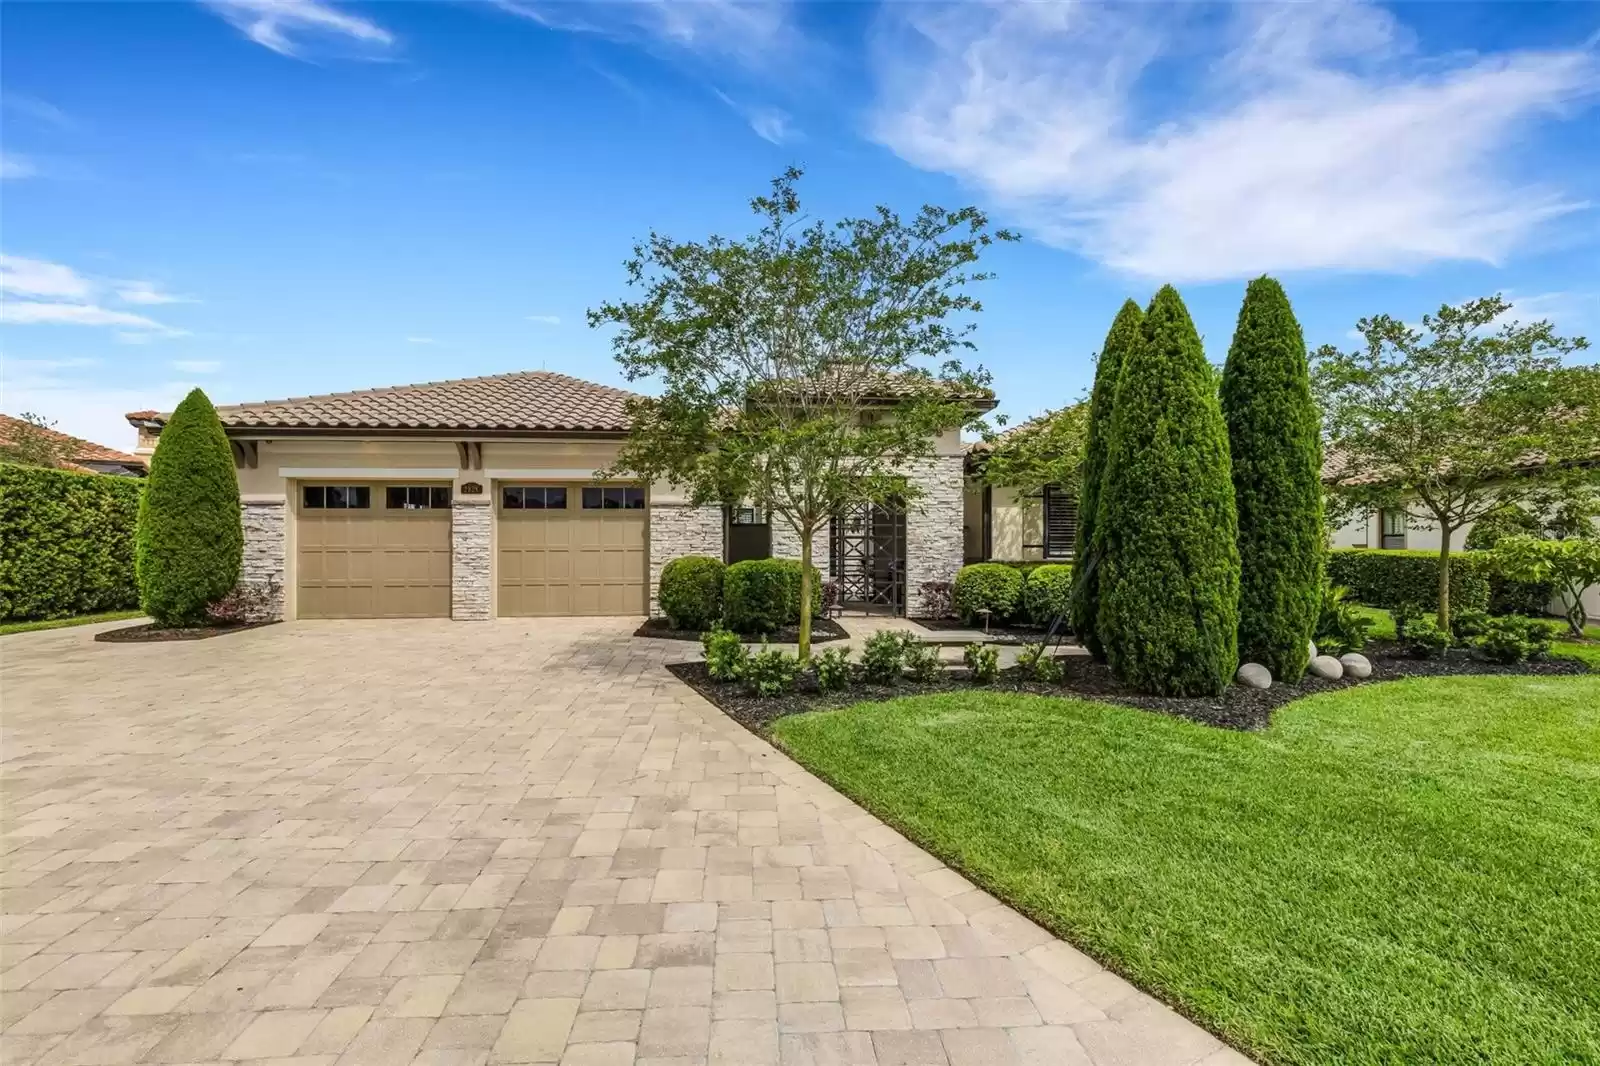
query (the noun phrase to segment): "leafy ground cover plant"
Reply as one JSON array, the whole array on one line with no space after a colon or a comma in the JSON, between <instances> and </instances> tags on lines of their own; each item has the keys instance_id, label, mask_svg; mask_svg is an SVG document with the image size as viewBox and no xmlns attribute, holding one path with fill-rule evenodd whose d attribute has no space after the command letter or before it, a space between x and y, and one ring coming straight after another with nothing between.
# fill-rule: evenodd
<instances>
[{"instance_id":1,"label":"leafy ground cover plant","mask_svg":"<svg viewBox=\"0 0 1600 1066\"><path fill-rule=\"evenodd\" d=\"M778 649L773 649L764 644L762 649L748 658L743 665L740 677L750 694L765 698L776 697L792 687L800 671L800 662L797 657Z\"/></svg>"},{"instance_id":2,"label":"leafy ground cover plant","mask_svg":"<svg viewBox=\"0 0 1600 1066\"><path fill-rule=\"evenodd\" d=\"M963 653L963 660L969 671L973 682L980 684L991 684L997 679L999 671L999 662L998 651L992 646L979 643L971 643L966 646Z\"/></svg>"},{"instance_id":3,"label":"leafy ground cover plant","mask_svg":"<svg viewBox=\"0 0 1600 1066\"><path fill-rule=\"evenodd\" d=\"M1324 586L1314 641L1321 652L1335 656L1362 650L1369 639L1368 633L1372 625L1371 619L1360 607L1347 598L1348 590L1341 586Z\"/></svg>"},{"instance_id":4,"label":"leafy ground cover plant","mask_svg":"<svg viewBox=\"0 0 1600 1066\"><path fill-rule=\"evenodd\" d=\"M823 652L814 659L817 684L820 690L826 692L843 690L850 685L852 670L849 660L850 654L849 648L831 648Z\"/></svg>"},{"instance_id":5,"label":"leafy ground cover plant","mask_svg":"<svg viewBox=\"0 0 1600 1066\"><path fill-rule=\"evenodd\" d=\"M938 645L908 639L904 646L903 660L906 671L915 680L924 682L936 680L943 673L943 666Z\"/></svg>"},{"instance_id":6,"label":"leafy ground cover plant","mask_svg":"<svg viewBox=\"0 0 1600 1066\"><path fill-rule=\"evenodd\" d=\"M708 672L713 679L719 681L733 681L738 679L748 658L748 652L738 635L719 626L703 634L701 640Z\"/></svg>"},{"instance_id":7,"label":"leafy ground cover plant","mask_svg":"<svg viewBox=\"0 0 1600 1066\"><path fill-rule=\"evenodd\" d=\"M1031 680L1043 683L1056 683L1062 680L1064 673L1062 666L1054 656L1047 653L1046 646L1042 643L1031 643L1023 645L1018 657L1017 664L1024 676Z\"/></svg>"},{"instance_id":8,"label":"leafy ground cover plant","mask_svg":"<svg viewBox=\"0 0 1600 1066\"><path fill-rule=\"evenodd\" d=\"M1450 632L1439 627L1435 618L1428 615L1421 615L1408 620L1401 640L1408 654L1417 659L1436 659L1443 655L1450 647L1453 641Z\"/></svg>"},{"instance_id":9,"label":"leafy ground cover plant","mask_svg":"<svg viewBox=\"0 0 1600 1066\"><path fill-rule=\"evenodd\" d=\"M900 679L903 669L907 642L905 638L910 635L887 630L883 630L870 636L862 647L861 666L864 677L869 681L877 684L892 685Z\"/></svg>"}]
</instances>

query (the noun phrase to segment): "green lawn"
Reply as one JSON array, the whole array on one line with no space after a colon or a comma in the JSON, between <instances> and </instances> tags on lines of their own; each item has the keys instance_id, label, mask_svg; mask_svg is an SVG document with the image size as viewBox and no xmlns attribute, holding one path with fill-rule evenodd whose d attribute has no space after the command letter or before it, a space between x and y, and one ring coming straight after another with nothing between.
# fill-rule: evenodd
<instances>
[{"instance_id":1,"label":"green lawn","mask_svg":"<svg viewBox=\"0 0 1600 1066\"><path fill-rule=\"evenodd\" d=\"M89 624L122 620L142 617L144 612L137 610L129 610L63 618L29 621L0 623L0 635L54 629Z\"/></svg>"},{"instance_id":2,"label":"green lawn","mask_svg":"<svg viewBox=\"0 0 1600 1066\"><path fill-rule=\"evenodd\" d=\"M777 742L807 766L988 888L1254 1056L1271 1063L1600 1063L1600 677L1562 679L1479 677L1403 681L1326 694L1285 707L1265 733L1226 732L1127 708L998 692L919 697L783 719L773 729Z\"/></svg>"}]
</instances>

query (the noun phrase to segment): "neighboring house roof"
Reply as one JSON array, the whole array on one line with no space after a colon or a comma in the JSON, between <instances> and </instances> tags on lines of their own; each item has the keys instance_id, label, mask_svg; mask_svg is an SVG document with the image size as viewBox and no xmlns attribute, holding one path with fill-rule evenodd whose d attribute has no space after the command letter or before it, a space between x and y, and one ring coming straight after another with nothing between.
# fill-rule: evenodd
<instances>
[{"instance_id":1,"label":"neighboring house roof","mask_svg":"<svg viewBox=\"0 0 1600 1066\"><path fill-rule=\"evenodd\" d=\"M229 429L335 430L340 429L393 430L626 432L629 424L625 408L630 392L551 372L528 371L226 406L216 409L221 422ZM171 415L143 411L127 414L130 423L160 428Z\"/></svg>"},{"instance_id":2,"label":"neighboring house roof","mask_svg":"<svg viewBox=\"0 0 1600 1066\"><path fill-rule=\"evenodd\" d=\"M48 428L34 425L8 415L0 414L0 446L11 444L16 427L26 427L23 432L33 432L60 441L63 453L71 460L66 466L75 469L94 472L132 472L143 473L147 468L146 460L138 456L116 450Z\"/></svg>"},{"instance_id":3,"label":"neighboring house roof","mask_svg":"<svg viewBox=\"0 0 1600 1066\"><path fill-rule=\"evenodd\" d=\"M1326 445L1321 474L1323 483L1349 486L1378 485L1389 479L1382 470L1364 470L1355 468L1351 457L1346 452L1335 445ZM1513 471L1533 470L1548 465L1549 459L1545 452L1534 450L1525 453L1510 464ZM1588 461L1579 460L1575 465L1586 466L1600 460L1600 455Z\"/></svg>"}]
</instances>

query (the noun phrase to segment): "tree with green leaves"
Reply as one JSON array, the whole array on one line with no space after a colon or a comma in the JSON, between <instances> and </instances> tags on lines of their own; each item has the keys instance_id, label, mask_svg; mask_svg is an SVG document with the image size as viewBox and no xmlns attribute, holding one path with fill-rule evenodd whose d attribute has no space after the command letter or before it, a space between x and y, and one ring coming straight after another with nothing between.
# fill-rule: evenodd
<instances>
[{"instance_id":1,"label":"tree with green leaves","mask_svg":"<svg viewBox=\"0 0 1600 1066\"><path fill-rule=\"evenodd\" d=\"M1103 546L1096 536L1101 494L1118 381L1123 363L1142 340L1143 310L1130 298L1120 308L1100 353L1091 394L1082 468L1074 564L1071 619L1075 635L1096 661L1105 661L1104 647L1094 631L1099 610L1100 566Z\"/></svg>"},{"instance_id":2,"label":"tree with green leaves","mask_svg":"<svg viewBox=\"0 0 1600 1066\"><path fill-rule=\"evenodd\" d=\"M152 459L139 514L135 561L142 607L159 625L190 626L205 623L208 606L234 590L242 567L243 539L239 490L232 453L216 411L202 390L196 388L180 403L162 431Z\"/></svg>"},{"instance_id":3,"label":"tree with green leaves","mask_svg":"<svg viewBox=\"0 0 1600 1066\"><path fill-rule=\"evenodd\" d=\"M1325 538L1322 509L1320 418L1312 394L1303 333L1281 284L1265 276L1249 282L1223 373L1219 399L1228 430L1240 556L1239 657L1266 666L1275 677L1294 683L1305 671L1322 601Z\"/></svg>"},{"instance_id":4,"label":"tree with green leaves","mask_svg":"<svg viewBox=\"0 0 1600 1066\"><path fill-rule=\"evenodd\" d=\"M791 167L751 204L760 226L747 237L681 242L653 232L626 263L628 285L640 291L636 299L603 303L587 315L591 327L614 326L613 348L628 380L657 379L661 393L628 401L632 429L611 472L682 485L696 504L744 502L769 512L795 533L801 549L800 657L809 657L814 538L835 513L859 503L913 502L918 490L909 473L932 457L937 434L959 428L981 428L980 413L993 403L985 371L963 368L956 355L973 347L971 315L982 308L967 288L991 275L971 269L992 243L1016 239L972 207L951 211L928 205L907 221L887 207L831 225L803 218L796 188L802 172Z\"/></svg>"},{"instance_id":5,"label":"tree with green leaves","mask_svg":"<svg viewBox=\"0 0 1600 1066\"><path fill-rule=\"evenodd\" d=\"M1600 367L1563 365L1564 357L1587 347L1584 337L1561 338L1547 320L1527 325L1507 319L1513 307L1498 295L1440 308L1436 315L1424 315L1420 329L1383 314L1358 322L1366 346L1350 353L1326 345L1315 354L1313 384L1323 412L1324 434L1341 459L1334 491L1365 511L1380 508L1407 513L1413 523L1432 522L1440 531L1437 623L1449 627L1449 562L1455 538L1462 528L1507 504L1527 504L1535 513L1547 513L1556 502L1600 477Z\"/></svg>"},{"instance_id":6,"label":"tree with green leaves","mask_svg":"<svg viewBox=\"0 0 1600 1066\"><path fill-rule=\"evenodd\" d=\"M1043 414L1004 432L987 434L980 461L983 481L992 486L1014 489L1021 499L1037 499L1046 487L1055 486L1074 494L1079 493L1089 414L1088 404L1076 403Z\"/></svg>"},{"instance_id":7,"label":"tree with green leaves","mask_svg":"<svg viewBox=\"0 0 1600 1066\"><path fill-rule=\"evenodd\" d=\"M1587 619L1582 597L1588 588L1600 583L1600 538L1587 537L1553 540L1525 534L1509 536L1499 541L1494 549L1502 574L1511 580L1533 582L1550 582L1560 590L1566 605L1566 618L1571 636L1582 638Z\"/></svg>"},{"instance_id":8,"label":"tree with green leaves","mask_svg":"<svg viewBox=\"0 0 1600 1066\"><path fill-rule=\"evenodd\" d=\"M1220 694L1236 671L1240 572L1235 505L1226 429L1216 393L1214 371L1205 358L1200 338L1176 289L1165 285L1155 296L1143 319L1142 342L1125 353L1119 376L1094 536L1101 542L1099 608L1095 629L1115 677L1141 690L1160 695L1187 696Z\"/></svg>"}]
</instances>

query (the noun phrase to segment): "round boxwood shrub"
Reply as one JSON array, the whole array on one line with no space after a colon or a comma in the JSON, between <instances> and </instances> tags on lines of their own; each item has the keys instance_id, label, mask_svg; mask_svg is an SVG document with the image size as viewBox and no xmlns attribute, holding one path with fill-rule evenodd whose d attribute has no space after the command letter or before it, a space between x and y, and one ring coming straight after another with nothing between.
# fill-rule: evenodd
<instances>
[{"instance_id":1,"label":"round boxwood shrub","mask_svg":"<svg viewBox=\"0 0 1600 1066\"><path fill-rule=\"evenodd\" d=\"M801 564L797 560L762 559L743 561L727 567L723 579L723 599L724 623L733 631L746 634L770 633L784 626L798 624ZM819 572L813 566L811 586L812 618L819 617L821 601L821 581Z\"/></svg>"},{"instance_id":2,"label":"round boxwood shrub","mask_svg":"<svg viewBox=\"0 0 1600 1066\"><path fill-rule=\"evenodd\" d=\"M1263 276L1249 282L1222 377L1220 400L1229 436L1232 476L1238 519L1238 550L1241 564L1238 648L1240 659L1266 666L1275 678L1292 683L1303 675L1309 660L1308 644L1317 624L1322 598L1324 541L1322 506L1320 418L1312 396L1303 333L1281 284Z\"/></svg>"},{"instance_id":3,"label":"round boxwood shrub","mask_svg":"<svg viewBox=\"0 0 1600 1066\"><path fill-rule=\"evenodd\" d=\"M1237 666L1239 571L1236 514L1227 433L1219 405L1214 372L1205 359L1200 339L1178 292L1167 285L1156 294L1144 318L1143 340L1124 360L1117 391L1106 471L1102 480L1096 535L1104 544L1099 581L1100 607L1095 629L1115 677L1151 694L1182 696L1216 695L1230 683Z\"/></svg>"},{"instance_id":4,"label":"round boxwood shrub","mask_svg":"<svg viewBox=\"0 0 1600 1066\"><path fill-rule=\"evenodd\" d=\"M1045 564L1032 569L1027 575L1024 588L1023 599L1026 614L1033 623L1040 626L1048 626L1059 616L1069 615L1071 606L1073 579L1073 567L1069 564Z\"/></svg>"},{"instance_id":5,"label":"round boxwood shrub","mask_svg":"<svg viewBox=\"0 0 1600 1066\"><path fill-rule=\"evenodd\" d=\"M988 611L989 622L1002 622L1016 615L1022 603L1024 576L1018 569L1002 563L979 563L965 566L957 573L952 596L954 609L966 624L979 624L985 616L978 612Z\"/></svg>"},{"instance_id":6,"label":"round boxwood shrub","mask_svg":"<svg viewBox=\"0 0 1600 1066\"><path fill-rule=\"evenodd\" d=\"M726 566L721 560L704 556L686 556L671 561L662 570L658 591L658 600L661 609L676 629L707 630L723 617L723 583Z\"/></svg>"},{"instance_id":7,"label":"round boxwood shrub","mask_svg":"<svg viewBox=\"0 0 1600 1066\"><path fill-rule=\"evenodd\" d=\"M1104 649L1094 630L1100 604L1099 563L1103 542L1097 538L1098 507L1110 437L1116 390L1123 361L1130 350L1142 342L1143 310L1129 298L1118 312L1099 356L1091 395L1089 420L1082 466L1075 559L1077 563L1071 607L1071 619L1074 632L1096 661L1104 661Z\"/></svg>"},{"instance_id":8,"label":"round boxwood shrub","mask_svg":"<svg viewBox=\"0 0 1600 1066\"><path fill-rule=\"evenodd\" d=\"M201 389L196 388L181 402L163 430L152 460L140 509L136 549L136 568L142 607L158 624L170 626L196 625L205 622L207 606L231 592L238 582L242 563L243 536L238 485L231 450L214 408Z\"/></svg>"},{"instance_id":9,"label":"round boxwood shrub","mask_svg":"<svg viewBox=\"0 0 1600 1066\"><path fill-rule=\"evenodd\" d=\"M774 561L784 568L787 574L790 587L790 597L784 624L798 624L802 565L799 560L779 559ZM814 621L820 615L822 600L821 578L819 570L812 566L810 584L811 616Z\"/></svg>"}]
</instances>

